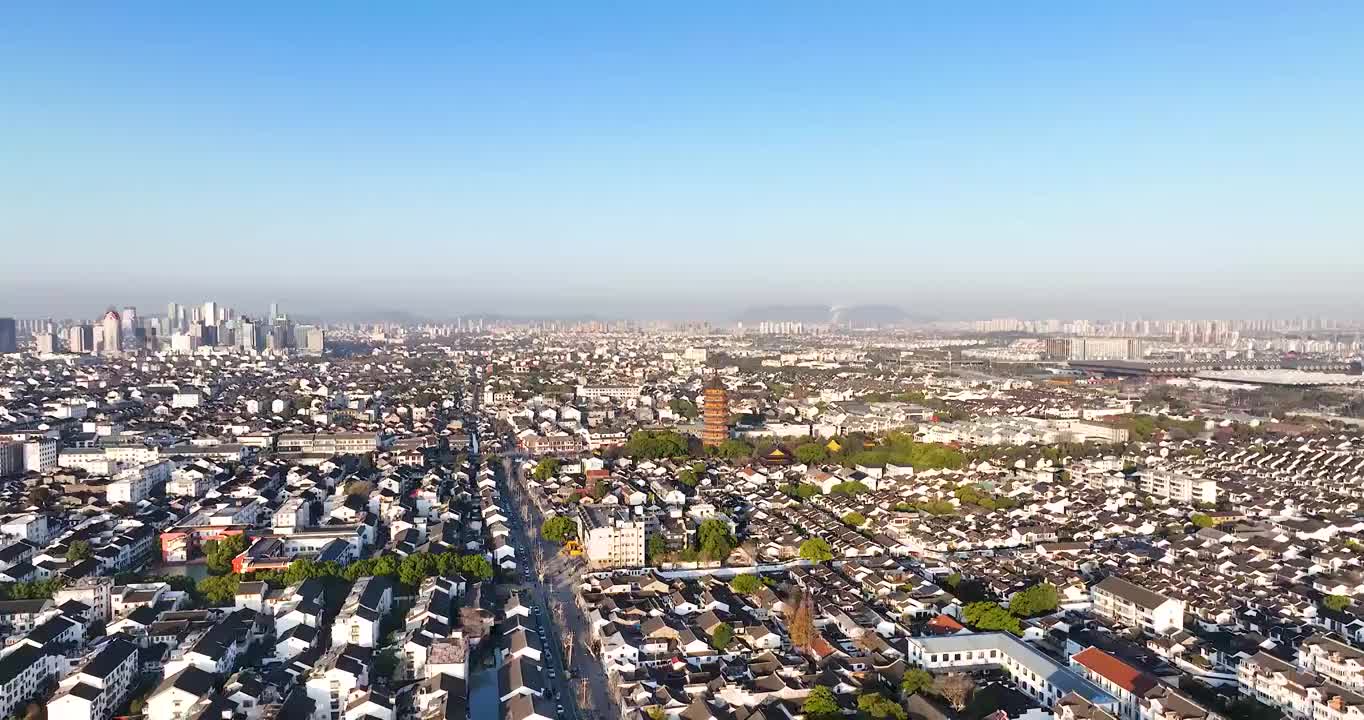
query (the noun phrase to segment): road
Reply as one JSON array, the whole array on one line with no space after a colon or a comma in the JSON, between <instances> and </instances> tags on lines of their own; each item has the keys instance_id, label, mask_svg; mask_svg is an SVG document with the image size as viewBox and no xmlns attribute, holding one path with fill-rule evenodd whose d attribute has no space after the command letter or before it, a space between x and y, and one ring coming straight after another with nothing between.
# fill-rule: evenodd
<instances>
[{"instance_id":1,"label":"road","mask_svg":"<svg viewBox=\"0 0 1364 720\"><path fill-rule=\"evenodd\" d=\"M587 633L588 621L576 601L575 588L581 575L581 562L560 555L558 546L543 539L538 531L542 521L524 493L524 487L516 480L519 464L511 459L504 459L502 470L498 477L501 492L509 501L511 527L518 552L518 562L530 571L530 581L524 585L533 605L540 608L540 617L549 637L561 639L559 643L547 644L546 651L553 654L552 666L557 670L556 688L567 713L579 720L603 720L620 717L620 712L610 692L603 668L589 650ZM572 679L563 670L563 640L572 637ZM578 707L577 694L573 686L574 680L587 682L589 707ZM561 607L563 621L572 630L568 634L557 623L554 610ZM535 567L535 549L538 544L545 567Z\"/></svg>"}]
</instances>

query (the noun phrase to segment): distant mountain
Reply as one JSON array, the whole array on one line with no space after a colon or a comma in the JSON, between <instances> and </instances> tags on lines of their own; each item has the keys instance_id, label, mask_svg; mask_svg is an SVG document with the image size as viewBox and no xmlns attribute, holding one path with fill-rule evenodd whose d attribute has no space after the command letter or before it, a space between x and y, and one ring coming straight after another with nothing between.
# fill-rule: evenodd
<instances>
[{"instance_id":1,"label":"distant mountain","mask_svg":"<svg viewBox=\"0 0 1364 720\"><path fill-rule=\"evenodd\" d=\"M876 327L928 321L932 318L911 315L897 306L872 304L840 307L809 305L774 305L749 308L736 317L736 321L751 324L766 322L797 322L817 324L850 324L854 327Z\"/></svg>"}]
</instances>

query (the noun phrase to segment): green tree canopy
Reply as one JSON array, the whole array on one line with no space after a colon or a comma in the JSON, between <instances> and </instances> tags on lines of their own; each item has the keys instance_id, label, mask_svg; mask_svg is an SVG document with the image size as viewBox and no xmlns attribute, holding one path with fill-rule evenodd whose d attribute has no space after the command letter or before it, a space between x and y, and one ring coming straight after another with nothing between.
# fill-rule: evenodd
<instances>
[{"instance_id":1,"label":"green tree canopy","mask_svg":"<svg viewBox=\"0 0 1364 720\"><path fill-rule=\"evenodd\" d=\"M757 592L764 586L758 575L746 573L737 576L732 579L730 585L731 589L736 593L743 595L749 595Z\"/></svg>"},{"instance_id":2,"label":"green tree canopy","mask_svg":"<svg viewBox=\"0 0 1364 720\"><path fill-rule=\"evenodd\" d=\"M698 411L696 405L690 400L683 398L675 398L669 401L669 407L675 415L688 419L692 419L698 417Z\"/></svg>"},{"instance_id":3,"label":"green tree canopy","mask_svg":"<svg viewBox=\"0 0 1364 720\"><path fill-rule=\"evenodd\" d=\"M735 540L730 531L728 524L721 520L714 518L710 518L702 521L698 527L697 534L698 549L703 559L714 561L724 561L735 548Z\"/></svg>"},{"instance_id":4,"label":"green tree canopy","mask_svg":"<svg viewBox=\"0 0 1364 720\"><path fill-rule=\"evenodd\" d=\"M857 705L860 711L874 720L905 720L907 716L905 709L895 700L888 698L877 692L870 692L859 696Z\"/></svg>"},{"instance_id":5,"label":"green tree canopy","mask_svg":"<svg viewBox=\"0 0 1364 720\"><path fill-rule=\"evenodd\" d=\"M835 720L840 713L839 705L831 689L821 685L813 688L807 696L802 706L802 713L810 720Z\"/></svg>"},{"instance_id":6,"label":"green tree canopy","mask_svg":"<svg viewBox=\"0 0 1364 720\"><path fill-rule=\"evenodd\" d=\"M799 552L801 559L817 563L821 563L833 559L833 554L831 549L827 542L821 538L815 537L806 540L800 545Z\"/></svg>"},{"instance_id":7,"label":"green tree canopy","mask_svg":"<svg viewBox=\"0 0 1364 720\"><path fill-rule=\"evenodd\" d=\"M1194 512L1190 518L1192 523L1199 528L1210 528L1215 525L1215 521L1209 516L1201 512Z\"/></svg>"},{"instance_id":8,"label":"green tree canopy","mask_svg":"<svg viewBox=\"0 0 1364 720\"><path fill-rule=\"evenodd\" d=\"M861 528L866 522L866 517L860 513L855 511L846 513L841 519L844 524L854 528Z\"/></svg>"},{"instance_id":9,"label":"green tree canopy","mask_svg":"<svg viewBox=\"0 0 1364 720\"><path fill-rule=\"evenodd\" d=\"M65 556L67 561L72 563L76 563L92 557L92 549L90 543L84 540L77 540L70 543Z\"/></svg>"},{"instance_id":10,"label":"green tree canopy","mask_svg":"<svg viewBox=\"0 0 1364 720\"><path fill-rule=\"evenodd\" d=\"M824 445L816 442L807 442L796 447L794 451L798 461L806 465L826 463L829 459L829 451Z\"/></svg>"},{"instance_id":11,"label":"green tree canopy","mask_svg":"<svg viewBox=\"0 0 1364 720\"><path fill-rule=\"evenodd\" d=\"M736 439L730 439L725 441L715 449L716 454L726 459L735 460L751 457L754 452L754 447L744 441Z\"/></svg>"},{"instance_id":12,"label":"green tree canopy","mask_svg":"<svg viewBox=\"0 0 1364 720\"><path fill-rule=\"evenodd\" d=\"M1059 596L1056 586L1048 582L1042 582L1014 594L1010 600L1009 611L1020 617L1030 617L1055 611L1059 603Z\"/></svg>"},{"instance_id":13,"label":"green tree canopy","mask_svg":"<svg viewBox=\"0 0 1364 720\"><path fill-rule=\"evenodd\" d=\"M1321 604L1328 609L1335 611L1341 611L1350 606L1352 602L1352 597L1345 595L1337 595L1333 594L1325 597Z\"/></svg>"},{"instance_id":14,"label":"green tree canopy","mask_svg":"<svg viewBox=\"0 0 1364 720\"><path fill-rule=\"evenodd\" d=\"M984 631L1005 631L1018 635L1022 635L1022 626L1017 617L996 603L987 601L979 601L968 604L963 611L963 619L967 625L974 629Z\"/></svg>"},{"instance_id":15,"label":"green tree canopy","mask_svg":"<svg viewBox=\"0 0 1364 720\"><path fill-rule=\"evenodd\" d=\"M730 644L733 638L733 628L727 623L721 622L714 627L711 634L711 645L718 651L724 651Z\"/></svg>"},{"instance_id":16,"label":"green tree canopy","mask_svg":"<svg viewBox=\"0 0 1364 720\"><path fill-rule=\"evenodd\" d=\"M210 573L216 575L224 575L232 571L232 560L248 548L249 540L243 532L238 534L229 535L217 540L210 540L204 543L203 548L207 566Z\"/></svg>"},{"instance_id":17,"label":"green tree canopy","mask_svg":"<svg viewBox=\"0 0 1364 720\"><path fill-rule=\"evenodd\" d=\"M532 471L532 477L538 481L544 481L556 476L561 466L560 462L557 458L547 457L540 460Z\"/></svg>"},{"instance_id":18,"label":"green tree canopy","mask_svg":"<svg viewBox=\"0 0 1364 720\"><path fill-rule=\"evenodd\" d=\"M576 522L565 516L555 516L546 520L542 526L541 534L546 539L552 542L563 543L576 538L577 530Z\"/></svg>"},{"instance_id":19,"label":"green tree canopy","mask_svg":"<svg viewBox=\"0 0 1364 720\"><path fill-rule=\"evenodd\" d=\"M869 492L870 488L866 485L860 482L854 481L846 481L834 485L831 489L831 494L840 495L856 495Z\"/></svg>"},{"instance_id":20,"label":"green tree canopy","mask_svg":"<svg viewBox=\"0 0 1364 720\"><path fill-rule=\"evenodd\" d=\"M211 606L219 607L234 604L236 594L240 581L240 575L233 573L219 576L210 576L199 580L196 586L199 595Z\"/></svg>"},{"instance_id":21,"label":"green tree canopy","mask_svg":"<svg viewBox=\"0 0 1364 720\"><path fill-rule=\"evenodd\" d=\"M934 686L935 678L929 671L919 668L913 668L906 671L902 679L900 689L904 697L930 691Z\"/></svg>"},{"instance_id":22,"label":"green tree canopy","mask_svg":"<svg viewBox=\"0 0 1364 720\"><path fill-rule=\"evenodd\" d=\"M690 452L690 444L687 438L679 433L667 431L640 430L631 434L623 449L625 455L637 460L656 459L687 456Z\"/></svg>"}]
</instances>

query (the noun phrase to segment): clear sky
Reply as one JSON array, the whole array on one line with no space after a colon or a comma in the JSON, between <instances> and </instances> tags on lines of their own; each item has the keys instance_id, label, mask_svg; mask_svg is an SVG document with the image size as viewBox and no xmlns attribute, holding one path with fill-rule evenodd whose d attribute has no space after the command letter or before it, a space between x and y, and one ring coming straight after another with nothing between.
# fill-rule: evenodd
<instances>
[{"instance_id":1,"label":"clear sky","mask_svg":"<svg viewBox=\"0 0 1364 720\"><path fill-rule=\"evenodd\" d=\"M2 3L0 9L0 315L95 315L106 305L218 300L250 308L275 299L303 311L399 308L444 315L472 311L717 316L757 304L884 302L935 316L1253 314L1333 311L1358 315L1364 257L1364 3L1246 2L590 2Z\"/></svg>"}]
</instances>

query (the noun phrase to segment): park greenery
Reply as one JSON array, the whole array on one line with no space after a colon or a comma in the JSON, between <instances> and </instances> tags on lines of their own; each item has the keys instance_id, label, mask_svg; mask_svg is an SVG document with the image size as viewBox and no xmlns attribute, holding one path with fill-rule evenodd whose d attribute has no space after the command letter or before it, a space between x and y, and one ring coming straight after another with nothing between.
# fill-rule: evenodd
<instances>
[{"instance_id":1,"label":"park greenery","mask_svg":"<svg viewBox=\"0 0 1364 720\"><path fill-rule=\"evenodd\" d=\"M1010 598L1009 605L1010 612L1017 616L1026 618L1056 611L1059 604L1059 596L1056 586L1048 582L1041 582L1016 593Z\"/></svg>"},{"instance_id":2,"label":"park greenery","mask_svg":"<svg viewBox=\"0 0 1364 720\"><path fill-rule=\"evenodd\" d=\"M1018 617L1014 615L996 603L987 601L980 601L967 604L963 610L963 621L970 628L980 631L1006 631L1016 635L1022 635L1022 627Z\"/></svg>"}]
</instances>

